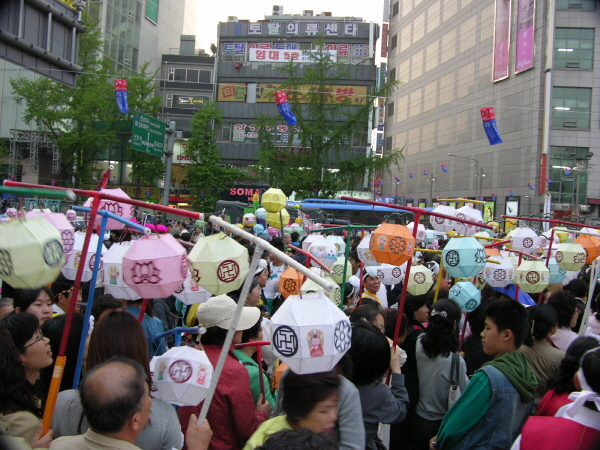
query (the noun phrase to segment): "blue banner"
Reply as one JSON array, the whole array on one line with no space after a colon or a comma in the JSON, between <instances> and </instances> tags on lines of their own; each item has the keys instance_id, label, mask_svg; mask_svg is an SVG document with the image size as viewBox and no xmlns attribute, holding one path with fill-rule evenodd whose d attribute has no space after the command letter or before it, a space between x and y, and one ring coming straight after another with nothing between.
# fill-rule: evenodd
<instances>
[{"instance_id":1,"label":"blue banner","mask_svg":"<svg viewBox=\"0 0 600 450\"><path fill-rule=\"evenodd\" d=\"M128 91L119 90L115 92L117 105L119 110L119 112L123 113L128 114L129 110L128 109Z\"/></svg>"}]
</instances>

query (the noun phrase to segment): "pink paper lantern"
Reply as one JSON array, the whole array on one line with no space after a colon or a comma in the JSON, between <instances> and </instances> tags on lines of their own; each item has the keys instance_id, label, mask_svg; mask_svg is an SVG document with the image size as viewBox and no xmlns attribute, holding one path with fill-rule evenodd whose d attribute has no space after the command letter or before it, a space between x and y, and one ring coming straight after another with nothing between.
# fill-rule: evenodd
<instances>
[{"instance_id":1,"label":"pink paper lantern","mask_svg":"<svg viewBox=\"0 0 600 450\"><path fill-rule=\"evenodd\" d=\"M184 281L187 276L188 270L187 254L185 250L170 234L164 235L147 235L134 242L128 252L124 255L123 262L124 282L137 292L141 298L164 298L170 296Z\"/></svg>"},{"instance_id":2,"label":"pink paper lantern","mask_svg":"<svg viewBox=\"0 0 600 450\"><path fill-rule=\"evenodd\" d=\"M69 257L73 251L74 245L74 229L66 216L61 213L46 213L30 211L26 213L26 218L35 217L43 217L61 233L61 237L65 259Z\"/></svg>"},{"instance_id":3,"label":"pink paper lantern","mask_svg":"<svg viewBox=\"0 0 600 450\"><path fill-rule=\"evenodd\" d=\"M100 201L99 210L105 210L113 213L128 220L132 220L134 213L134 207L130 204L118 202L112 200L102 199ZM131 199L122 189L102 189L100 192L124 198L125 199ZM109 230L119 230L124 228L125 224L112 219L108 219L106 229ZM93 198L89 198L84 204L83 207L91 208ZM95 227L100 227L102 217L98 215L95 221ZM87 223L89 220L89 214L85 214L85 219Z\"/></svg>"}]
</instances>

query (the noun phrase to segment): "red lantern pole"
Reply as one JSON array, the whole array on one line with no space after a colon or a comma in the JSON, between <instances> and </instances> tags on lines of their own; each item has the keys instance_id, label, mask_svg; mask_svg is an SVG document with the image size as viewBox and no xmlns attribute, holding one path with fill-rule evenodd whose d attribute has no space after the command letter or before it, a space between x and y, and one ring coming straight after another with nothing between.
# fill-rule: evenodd
<instances>
[{"instance_id":1,"label":"red lantern pole","mask_svg":"<svg viewBox=\"0 0 600 450\"><path fill-rule=\"evenodd\" d=\"M140 324L144 321L143 320L147 307L148 299L146 298L145 298L142 300L142 304L140 308L140 313L138 317L138 321Z\"/></svg>"},{"instance_id":2,"label":"red lantern pole","mask_svg":"<svg viewBox=\"0 0 600 450\"><path fill-rule=\"evenodd\" d=\"M262 365L262 346L266 345L270 345L270 341L252 341L254 342L243 343L235 345L235 349L238 349L250 346L256 347L257 359L259 374L260 392L263 396L263 398L266 402L264 379Z\"/></svg>"},{"instance_id":3,"label":"red lantern pole","mask_svg":"<svg viewBox=\"0 0 600 450\"><path fill-rule=\"evenodd\" d=\"M301 249L301 248L295 246L289 243L286 247L291 248L307 257L306 266L308 269L310 266L311 261L314 261L317 265L318 263L319 267L329 273L330 273L334 272L330 269L323 263L317 259L310 253Z\"/></svg>"},{"instance_id":4,"label":"red lantern pole","mask_svg":"<svg viewBox=\"0 0 600 450\"><path fill-rule=\"evenodd\" d=\"M505 241L500 241L489 244L482 246L485 248L493 248L502 245L506 244L511 243L511 240L503 240Z\"/></svg>"},{"instance_id":5,"label":"red lantern pole","mask_svg":"<svg viewBox=\"0 0 600 450\"><path fill-rule=\"evenodd\" d=\"M515 300L518 301L519 290L520 290L518 283L515 283ZM524 252L516 251L519 255L518 266L520 266L522 261L523 253Z\"/></svg>"}]
</instances>

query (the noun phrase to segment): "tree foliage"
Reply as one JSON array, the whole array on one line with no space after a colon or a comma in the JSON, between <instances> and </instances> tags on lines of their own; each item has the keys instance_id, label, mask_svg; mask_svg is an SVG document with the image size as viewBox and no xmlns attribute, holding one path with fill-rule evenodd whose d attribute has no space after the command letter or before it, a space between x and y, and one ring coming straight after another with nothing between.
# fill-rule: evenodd
<instances>
[{"instance_id":1,"label":"tree foliage","mask_svg":"<svg viewBox=\"0 0 600 450\"><path fill-rule=\"evenodd\" d=\"M287 144L286 148L277 147L269 130L282 121L281 116L259 118L259 164L266 179L284 190L297 192L300 196L311 197L319 190L319 197L331 197L340 189L356 189L366 176L370 178L375 172L390 171L393 166L398 166L402 158L402 149L391 150L383 157L367 154L366 135L371 132L368 119L373 107L373 100L381 96L387 96L400 83L392 82L377 91L373 90L366 99L355 98L353 103L348 97L336 102L335 86L348 85L352 77L347 65L333 62L327 52L320 50L313 52L314 62L309 64L289 63L282 67L281 71L286 80L277 90L287 90L290 104L299 124L295 128L289 127ZM365 148L364 154L351 154L351 146Z\"/></svg>"},{"instance_id":2,"label":"tree foliage","mask_svg":"<svg viewBox=\"0 0 600 450\"><path fill-rule=\"evenodd\" d=\"M192 117L190 130L192 137L188 141L188 148L184 150L186 155L191 158L192 164L187 166L186 172L193 200L192 207L197 210L204 211L214 211L216 204L220 197L221 191L238 178L239 174L235 169L227 168L221 164L221 156L216 141L216 134L215 129L219 127L221 123L222 114L215 102L209 102Z\"/></svg>"}]
</instances>

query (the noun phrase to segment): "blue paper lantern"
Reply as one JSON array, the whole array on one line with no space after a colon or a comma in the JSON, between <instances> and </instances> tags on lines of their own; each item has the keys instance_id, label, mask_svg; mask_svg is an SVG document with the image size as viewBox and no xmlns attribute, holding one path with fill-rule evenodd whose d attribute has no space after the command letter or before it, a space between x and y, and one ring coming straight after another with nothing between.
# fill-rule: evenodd
<instances>
[{"instance_id":1,"label":"blue paper lantern","mask_svg":"<svg viewBox=\"0 0 600 450\"><path fill-rule=\"evenodd\" d=\"M473 237L465 237L463 238L452 238L444 248L442 255L444 266L453 278L468 278L478 275L483 269L486 263L486 255L484 247Z\"/></svg>"},{"instance_id":2,"label":"blue paper lantern","mask_svg":"<svg viewBox=\"0 0 600 450\"><path fill-rule=\"evenodd\" d=\"M476 309L481 303L481 292L472 282L458 282L453 285L449 292L449 298L459 305L462 312L469 313Z\"/></svg>"},{"instance_id":3,"label":"blue paper lantern","mask_svg":"<svg viewBox=\"0 0 600 450\"><path fill-rule=\"evenodd\" d=\"M556 258L551 258L548 264L549 274L550 272L550 283L562 283L566 277L567 271L560 268L557 263Z\"/></svg>"},{"instance_id":4,"label":"blue paper lantern","mask_svg":"<svg viewBox=\"0 0 600 450\"><path fill-rule=\"evenodd\" d=\"M264 226L260 224L256 224L255 226L254 224L253 230L255 234L255 235L260 236L261 234L264 230Z\"/></svg>"}]
</instances>

